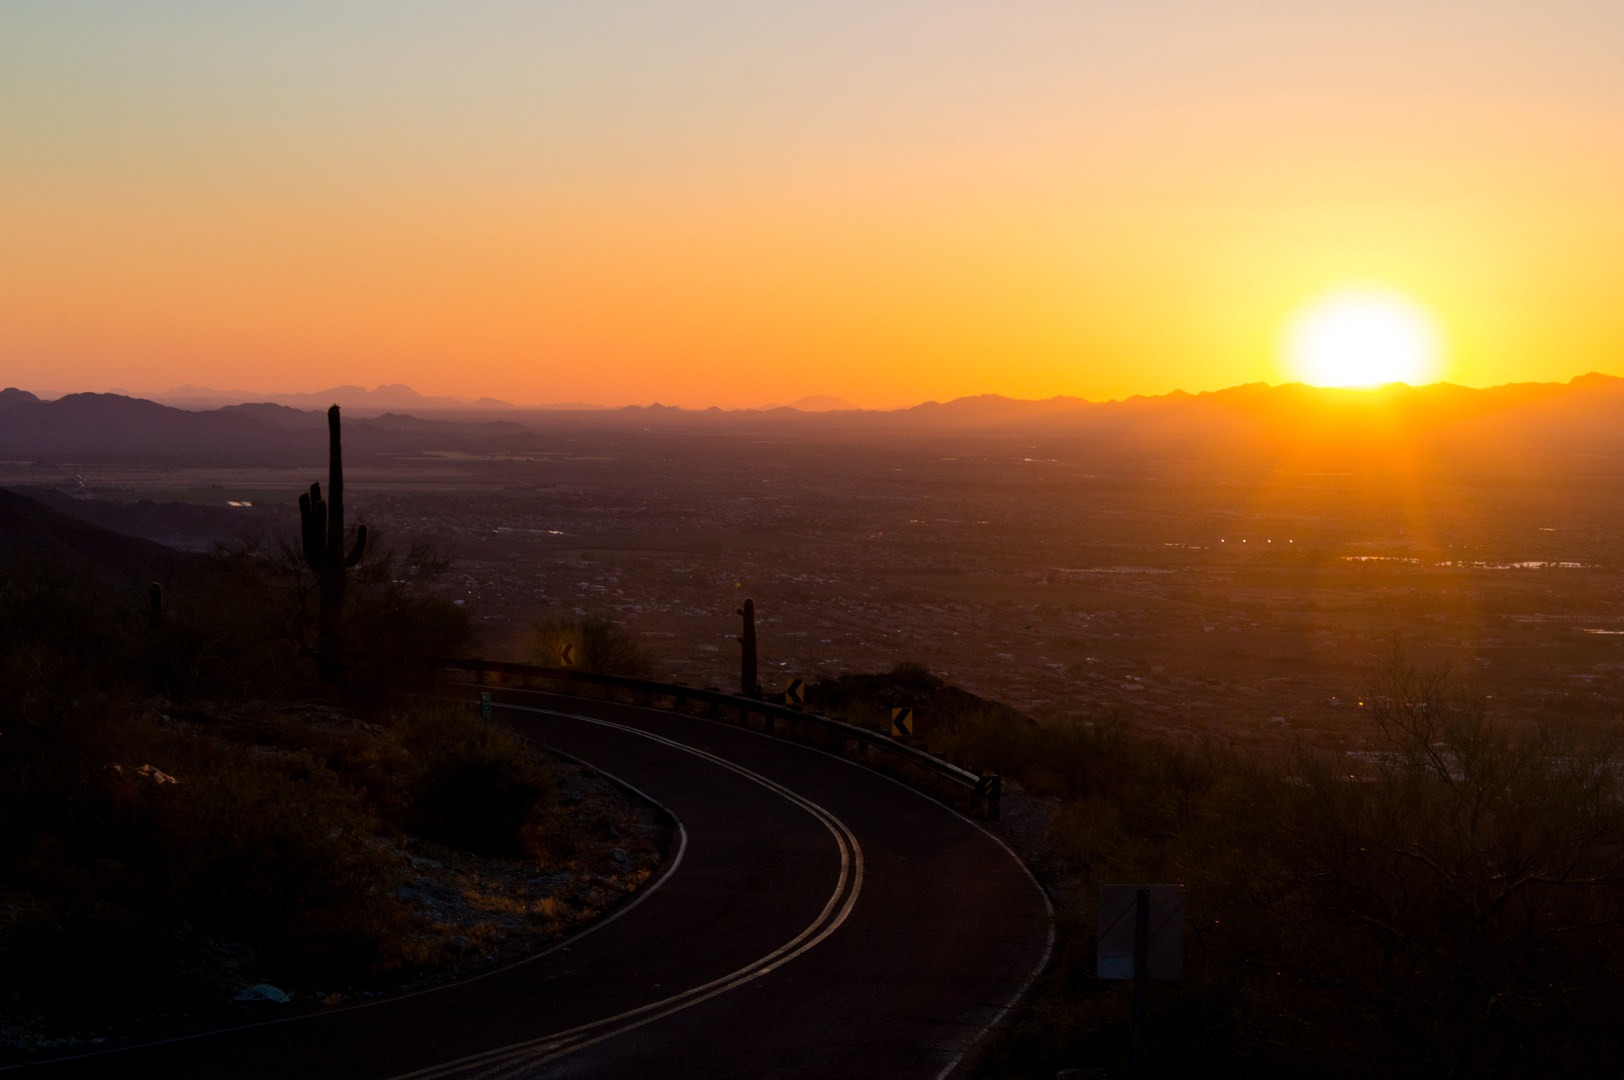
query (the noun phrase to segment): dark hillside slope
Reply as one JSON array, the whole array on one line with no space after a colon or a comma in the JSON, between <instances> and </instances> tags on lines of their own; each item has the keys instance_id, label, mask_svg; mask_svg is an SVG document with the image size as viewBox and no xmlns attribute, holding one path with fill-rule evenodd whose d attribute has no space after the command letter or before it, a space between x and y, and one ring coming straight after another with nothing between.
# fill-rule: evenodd
<instances>
[{"instance_id":1,"label":"dark hillside slope","mask_svg":"<svg viewBox=\"0 0 1624 1080\"><path fill-rule=\"evenodd\" d=\"M187 555L159 544L117 533L58 512L36 500L0 488L0 567L43 562L56 563L74 572L114 582L123 582L135 579L166 579L190 561Z\"/></svg>"},{"instance_id":2,"label":"dark hillside slope","mask_svg":"<svg viewBox=\"0 0 1624 1080\"><path fill-rule=\"evenodd\" d=\"M70 495L52 488L18 485L12 492L72 518L131 537L138 537L183 551L208 552L220 544L230 545L245 538L272 542L295 541L298 534L292 496L284 507L233 507L184 502L143 500L127 502Z\"/></svg>"}]
</instances>

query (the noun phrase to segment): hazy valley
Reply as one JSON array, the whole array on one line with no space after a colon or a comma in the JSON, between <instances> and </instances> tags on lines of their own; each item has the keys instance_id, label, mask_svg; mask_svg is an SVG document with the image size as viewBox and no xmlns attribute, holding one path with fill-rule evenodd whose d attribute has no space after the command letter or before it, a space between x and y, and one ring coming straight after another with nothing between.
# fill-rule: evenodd
<instances>
[{"instance_id":1,"label":"hazy valley","mask_svg":"<svg viewBox=\"0 0 1624 1080\"><path fill-rule=\"evenodd\" d=\"M753 596L760 614L764 681L883 668L905 659L1045 719L1120 711L1140 724L1254 740L1325 739L1356 750L1363 736L1357 702L1376 659L1397 638L1511 717L1550 711L1612 717L1624 695L1624 544L1616 506L1624 469L1621 381L1592 376L1565 386L1347 394L1287 386L1112 404L975 399L890 413L697 413L666 409L380 417L350 421L350 508L396 544L430 541L453 555L455 598L475 611L486 655L522 657L537 618L583 613L612 618L646 646L667 678L730 689L737 682L736 602ZM12 420L0 435L0 483L121 530L193 548L244 534L292 535L296 495L321 467L320 414L249 405L192 414L122 398L82 395L47 405L11 397Z\"/></svg>"}]
</instances>

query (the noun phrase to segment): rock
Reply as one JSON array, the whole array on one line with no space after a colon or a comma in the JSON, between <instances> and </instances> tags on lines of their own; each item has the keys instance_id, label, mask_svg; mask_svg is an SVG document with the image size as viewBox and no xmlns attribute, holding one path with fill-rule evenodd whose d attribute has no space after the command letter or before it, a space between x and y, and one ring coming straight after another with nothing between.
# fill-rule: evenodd
<instances>
[{"instance_id":1,"label":"rock","mask_svg":"<svg viewBox=\"0 0 1624 1080\"><path fill-rule=\"evenodd\" d=\"M551 872L527 879L523 884L529 896L548 895L571 884L574 879L574 874L567 872Z\"/></svg>"},{"instance_id":2,"label":"rock","mask_svg":"<svg viewBox=\"0 0 1624 1080\"><path fill-rule=\"evenodd\" d=\"M243 990L233 999L238 1002L266 1001L281 1004L286 1004L291 1000L287 994L275 986L265 983L260 983Z\"/></svg>"}]
</instances>

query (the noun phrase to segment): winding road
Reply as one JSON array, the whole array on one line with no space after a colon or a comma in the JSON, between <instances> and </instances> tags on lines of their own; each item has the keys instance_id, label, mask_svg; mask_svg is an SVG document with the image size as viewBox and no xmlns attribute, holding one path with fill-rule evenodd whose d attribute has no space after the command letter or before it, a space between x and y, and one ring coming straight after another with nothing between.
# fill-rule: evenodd
<instances>
[{"instance_id":1,"label":"winding road","mask_svg":"<svg viewBox=\"0 0 1624 1080\"><path fill-rule=\"evenodd\" d=\"M640 1077L938 1078L947 1076L1019 996L1048 959L1053 915L1035 880L1007 848L972 821L898 783L832 755L727 725L669 712L519 691L498 691L497 718L518 733L599 767L666 808L679 823L674 849L655 881L609 919L533 959L472 980L377 1003L119 1051L38 1063L22 1072L44 1077L230 1077L512 1080L531 1077Z\"/></svg>"}]
</instances>

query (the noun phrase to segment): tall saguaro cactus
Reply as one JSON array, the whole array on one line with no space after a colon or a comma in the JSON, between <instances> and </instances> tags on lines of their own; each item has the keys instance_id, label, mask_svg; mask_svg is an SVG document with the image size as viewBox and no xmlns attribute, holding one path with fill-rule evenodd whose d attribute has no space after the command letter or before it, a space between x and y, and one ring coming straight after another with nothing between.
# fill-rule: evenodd
<instances>
[{"instance_id":1,"label":"tall saguaro cactus","mask_svg":"<svg viewBox=\"0 0 1624 1080\"><path fill-rule=\"evenodd\" d=\"M321 677L326 682L337 683L343 680L342 651L342 614L348 569L357 565L364 556L369 533L365 525L358 526L353 547L346 555L344 549L343 480L339 406L335 404L328 409L329 451L329 476L327 498L323 499L320 483L313 483L308 492L299 497L303 559L318 579L320 602L318 625L318 665Z\"/></svg>"},{"instance_id":2,"label":"tall saguaro cactus","mask_svg":"<svg viewBox=\"0 0 1624 1080\"><path fill-rule=\"evenodd\" d=\"M760 688L757 669L757 648L755 624L755 609L752 598L743 600L743 606L736 611L742 618L742 633L737 639L741 646L741 695L748 697L760 697Z\"/></svg>"}]
</instances>

